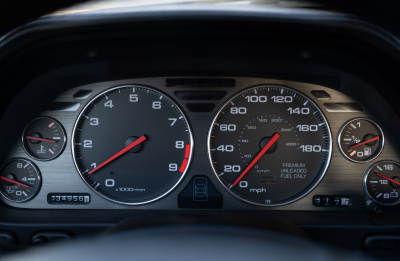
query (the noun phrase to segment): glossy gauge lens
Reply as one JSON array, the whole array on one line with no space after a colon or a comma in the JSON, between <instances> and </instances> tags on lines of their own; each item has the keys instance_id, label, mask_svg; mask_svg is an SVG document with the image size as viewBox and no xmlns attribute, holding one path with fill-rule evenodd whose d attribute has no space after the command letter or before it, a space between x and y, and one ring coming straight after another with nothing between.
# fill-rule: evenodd
<instances>
[{"instance_id":1,"label":"glossy gauge lens","mask_svg":"<svg viewBox=\"0 0 400 261\"><path fill-rule=\"evenodd\" d=\"M383 133L381 129L376 123L369 119L363 118L358 118L349 121L343 125L340 131L338 137L338 145L342 154L351 161L361 163L370 161L376 158L382 151L384 144L384 137Z\"/></svg>"},{"instance_id":2,"label":"glossy gauge lens","mask_svg":"<svg viewBox=\"0 0 400 261\"><path fill-rule=\"evenodd\" d=\"M399 192L400 194L400 164L396 162L392 161L382 161L374 164L368 169L364 177L364 189L368 197L374 201L382 205L394 205L400 202Z\"/></svg>"},{"instance_id":3,"label":"glossy gauge lens","mask_svg":"<svg viewBox=\"0 0 400 261\"><path fill-rule=\"evenodd\" d=\"M193 141L189 124L185 116L178 106L168 97L162 93L151 88L139 86L124 86L110 89L100 94L88 103L81 113L75 125L73 135L73 150L76 167L87 185L100 195L114 202L131 205L148 203L163 197L179 184L189 167L192 155Z\"/></svg>"},{"instance_id":4,"label":"glossy gauge lens","mask_svg":"<svg viewBox=\"0 0 400 261\"><path fill-rule=\"evenodd\" d=\"M23 159L13 159L6 162L2 165L0 170L1 174L1 184L0 191L2 195L9 200L15 202L24 202L29 200L36 196L40 189L41 185L41 177L40 173L38 169L31 161Z\"/></svg>"},{"instance_id":5,"label":"glossy gauge lens","mask_svg":"<svg viewBox=\"0 0 400 261\"><path fill-rule=\"evenodd\" d=\"M332 147L331 136L328 124L324 116L316 105L304 95L296 91L286 87L268 85L247 89L238 93L224 104L215 117L210 128L208 140L209 156L212 167L219 180L230 193L247 202L263 206L277 206L294 202L309 193L322 179L329 165Z\"/></svg>"},{"instance_id":6,"label":"glossy gauge lens","mask_svg":"<svg viewBox=\"0 0 400 261\"><path fill-rule=\"evenodd\" d=\"M66 137L65 132L61 124L57 121L51 118L47 117L41 117L30 122L23 132L22 141L23 146L27 154L33 158L39 160L50 160L54 159L60 155L63 151L65 147L66 143Z\"/></svg>"}]
</instances>

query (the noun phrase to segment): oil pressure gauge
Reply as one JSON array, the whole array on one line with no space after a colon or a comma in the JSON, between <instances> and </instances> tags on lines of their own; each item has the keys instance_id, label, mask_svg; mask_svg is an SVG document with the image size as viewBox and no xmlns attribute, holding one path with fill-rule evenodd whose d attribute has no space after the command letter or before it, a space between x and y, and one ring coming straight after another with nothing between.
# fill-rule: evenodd
<instances>
[{"instance_id":1,"label":"oil pressure gauge","mask_svg":"<svg viewBox=\"0 0 400 261\"><path fill-rule=\"evenodd\" d=\"M38 169L34 164L34 163L28 160L20 158L12 159L6 162L1 166L0 171L0 180L1 178L0 191L1 195L11 201L16 202L24 202L29 200L36 196L40 189L41 185L41 177L40 173Z\"/></svg>"},{"instance_id":2,"label":"oil pressure gauge","mask_svg":"<svg viewBox=\"0 0 400 261\"><path fill-rule=\"evenodd\" d=\"M368 162L374 159L379 156L382 151L384 144L384 137L383 133L381 129L376 123L369 119L365 118L357 118L349 121L343 125L339 132L338 139L338 146L341 152L344 156L351 161L359 163L363 163Z\"/></svg>"},{"instance_id":3,"label":"oil pressure gauge","mask_svg":"<svg viewBox=\"0 0 400 261\"><path fill-rule=\"evenodd\" d=\"M54 119L47 117L42 117L34 120L28 124L23 133L22 140L23 147L28 155L37 160L46 161L54 159L60 155L63 151L65 147L66 143L66 135L64 130L62 126L59 122Z\"/></svg>"}]
</instances>

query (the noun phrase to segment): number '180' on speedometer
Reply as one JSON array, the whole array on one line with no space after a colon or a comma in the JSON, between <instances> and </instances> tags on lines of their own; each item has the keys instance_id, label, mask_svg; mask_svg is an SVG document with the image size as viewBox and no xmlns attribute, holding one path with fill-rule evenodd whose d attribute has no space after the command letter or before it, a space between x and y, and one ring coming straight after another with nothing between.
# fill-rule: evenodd
<instances>
[{"instance_id":1,"label":"number '180' on speedometer","mask_svg":"<svg viewBox=\"0 0 400 261\"><path fill-rule=\"evenodd\" d=\"M291 203L307 195L322 179L326 172L330 162L332 150L332 138L328 123L320 109L307 97L303 94L290 88L271 85L264 85L250 88L237 93L220 108L213 120L208 135L208 151L210 163L215 174L224 187L235 196L249 203L264 206L277 206Z\"/></svg>"}]
</instances>

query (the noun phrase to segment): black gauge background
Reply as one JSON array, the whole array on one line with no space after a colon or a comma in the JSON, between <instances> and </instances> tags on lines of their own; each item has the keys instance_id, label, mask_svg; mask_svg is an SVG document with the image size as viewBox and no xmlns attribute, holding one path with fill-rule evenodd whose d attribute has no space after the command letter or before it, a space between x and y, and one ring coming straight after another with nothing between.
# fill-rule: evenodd
<instances>
[{"instance_id":1,"label":"black gauge background","mask_svg":"<svg viewBox=\"0 0 400 261\"><path fill-rule=\"evenodd\" d=\"M4 176L3 175L11 173L16 177L17 181L21 182L28 185L32 186L32 188L26 188L19 185L16 185L18 189L23 191L28 194L28 197L17 197L11 195L5 191L6 188L3 180L0 181L1 182L0 191L3 197L11 201L19 203L28 201L32 199L37 195L41 188L42 180L40 172L37 166L31 161L26 159L20 158L13 158L3 163L0 169L0 175ZM35 181L22 181L23 177L31 178L35 178ZM17 163L23 163L23 168L16 168ZM25 168L24 169L25 164L31 165ZM29 174L30 170L32 172Z\"/></svg>"},{"instance_id":2,"label":"black gauge background","mask_svg":"<svg viewBox=\"0 0 400 261\"><path fill-rule=\"evenodd\" d=\"M332 138L327 120L315 104L303 94L288 87L273 85L265 85L248 88L235 94L221 106L211 125L208 136L208 150L210 162L216 176L226 189L235 196L249 203L264 206L278 206L291 203L307 195L322 179L329 165L332 151ZM222 144L238 145L238 139L247 138L253 139L245 153L251 153L253 159L260 150L259 142L262 137L271 136L277 131L281 136L277 143L277 150L271 154L265 154L258 163L271 168L272 172L264 175L276 175L276 185L263 185L269 192L265 194L247 193L241 192L237 185L231 189L227 188L243 171L251 159L247 159L246 163L231 153L213 152L209 149L215 149ZM296 149L284 147L285 142L296 142L284 132L274 127L266 127L262 135L239 137L239 131L227 132L215 131L218 127L213 123L236 124L237 129L243 129L245 125L263 114L284 118L288 127L295 127L299 124L325 124L319 127L318 132L303 132L303 138L299 139L300 144L297 148L302 145L320 145L327 152L319 152L303 153L302 161L292 159L299 155ZM306 181L302 181L298 179L286 179L284 184L279 182L278 163L281 167L283 162L288 163L298 163L305 162L308 169ZM246 180L256 188L261 188L260 177L254 173L254 166L242 180ZM248 95L267 95L269 100L265 103L249 103L244 97ZM225 174L219 178L218 173L224 172L223 165L240 165L242 170L238 173ZM292 103L273 103L271 97L275 95L280 96L295 96ZM310 115L289 114L287 107L300 108L306 107L310 108ZM233 116L229 113L230 107L247 107L247 114ZM264 204L265 199L271 199L271 204ZM258 94L253 94L256 89ZM302 105L307 101L306 106ZM283 94L280 93L283 88Z\"/></svg>"},{"instance_id":3,"label":"black gauge background","mask_svg":"<svg viewBox=\"0 0 400 261\"><path fill-rule=\"evenodd\" d=\"M369 162L375 159L379 156L383 149L384 145L384 135L380 127L373 121L369 119L365 118L356 118L348 121L342 126L338 133L338 146L340 151L344 157L351 161L359 163L364 163ZM371 156L356 157L356 154L352 156L349 154L354 150L346 148L348 146L356 143L352 140L349 145L348 142L344 141L345 135L349 135L354 134L358 135L358 138L362 139L361 142L363 142L364 136L370 134L381 137L373 146L362 145L354 149L357 150L362 150L367 147L373 152ZM361 129L356 125L356 129L352 128L350 124L355 124L360 121L361 123Z\"/></svg>"},{"instance_id":4,"label":"black gauge background","mask_svg":"<svg viewBox=\"0 0 400 261\"><path fill-rule=\"evenodd\" d=\"M393 205L400 203L400 191L400 186L393 184L389 181L387 185L381 185L378 180L385 180L373 173L378 173L393 179L395 176L395 180L400 181L400 163L393 161L379 161L370 166L366 172L363 180L363 184L364 190L368 198L382 205L388 206ZM383 195L378 198L375 197L380 193L390 193L392 192L398 192L399 196L396 200L391 200L394 198L389 197L389 200L383 198ZM394 170L385 170L383 165L393 165ZM376 184L372 185L370 182L371 180L378 181ZM382 170L376 169L378 165Z\"/></svg>"},{"instance_id":5,"label":"black gauge background","mask_svg":"<svg viewBox=\"0 0 400 261\"><path fill-rule=\"evenodd\" d=\"M29 156L37 160L43 161L47 161L52 160L56 158L62 154L66 146L67 140L66 134L64 129L62 125L56 120L52 118L48 117L40 117L30 122L26 127L23 132L22 137L22 144L25 151ZM55 143L49 143L41 141L39 143L35 144L30 143L28 139L24 138L34 132L39 132L42 136L39 138L43 138L52 139L56 136L54 130L57 130L57 133L59 133L60 139ZM40 149L40 145L45 146L47 152L43 154L39 154L34 151ZM56 128L49 129L48 127L53 121L56 126ZM50 153L48 149L52 149L55 153L54 154Z\"/></svg>"},{"instance_id":6,"label":"black gauge background","mask_svg":"<svg viewBox=\"0 0 400 261\"><path fill-rule=\"evenodd\" d=\"M78 170L85 181L95 192L107 199L117 203L133 205L148 203L163 197L175 188L184 177L190 165L193 149L193 140L189 123L181 110L169 97L157 90L143 86L120 86L112 88L101 93L91 100L82 111L78 118L74 128L72 147L74 155L74 160ZM84 174L87 169L92 170L91 164L95 162L97 166L125 147L126 140L132 136L139 137L146 134L147 140L142 143L140 151L136 153L127 152L116 160L90 175ZM145 192L136 192L131 196L125 192L116 193L115 189L120 187L138 189L145 188ZM191 145L186 169L182 174L179 170L185 157L186 145ZM93 148L89 149L82 146L73 146L77 143L83 143L84 140L93 140ZM91 126L85 117L94 118L99 118L99 126ZM115 179L115 186L111 188L105 186L105 179ZM177 163L178 171L172 172L168 171L169 163ZM138 94L139 102L129 102L129 94ZM184 141L185 149L175 149L175 141ZM161 102L162 109L151 109L154 101ZM105 107L103 103L112 100L114 105L112 109ZM171 128L172 122L167 118L179 118ZM100 186L95 190L98 182ZM131 90L135 87L135 93ZM161 100L160 95L164 96Z\"/></svg>"}]
</instances>

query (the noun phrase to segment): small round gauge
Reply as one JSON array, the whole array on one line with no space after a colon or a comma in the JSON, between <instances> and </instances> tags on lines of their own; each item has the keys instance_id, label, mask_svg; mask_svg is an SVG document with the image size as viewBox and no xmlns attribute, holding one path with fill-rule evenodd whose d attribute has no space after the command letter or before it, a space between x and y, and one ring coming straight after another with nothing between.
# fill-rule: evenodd
<instances>
[{"instance_id":1,"label":"small round gauge","mask_svg":"<svg viewBox=\"0 0 400 261\"><path fill-rule=\"evenodd\" d=\"M65 147L66 143L66 135L64 130L62 126L59 122L54 119L47 117L42 117L34 120L28 124L23 133L22 140L23 147L27 154L33 158L37 160L46 161L52 160L59 156L63 151Z\"/></svg>"},{"instance_id":2,"label":"small round gauge","mask_svg":"<svg viewBox=\"0 0 400 261\"><path fill-rule=\"evenodd\" d=\"M0 191L1 195L11 201L16 202L24 202L30 200L36 196L40 189L41 185L41 175L38 168L33 164L35 163L25 159L20 158L9 160L2 165L0 169L1 181Z\"/></svg>"},{"instance_id":3,"label":"small round gauge","mask_svg":"<svg viewBox=\"0 0 400 261\"><path fill-rule=\"evenodd\" d=\"M370 199L382 205L394 205L400 203L400 199L399 195L400 191L400 163L392 161L381 161L372 165L366 172L364 177L363 184L365 192Z\"/></svg>"},{"instance_id":4,"label":"small round gauge","mask_svg":"<svg viewBox=\"0 0 400 261\"><path fill-rule=\"evenodd\" d=\"M208 143L209 160L216 176L225 188L235 196L246 202L262 206L278 206L291 203L307 195L321 180L325 174L329 165L332 149L332 139L328 123L319 108L308 98L303 94L287 87L271 85L264 85L250 88L237 93L223 105L216 115L209 130Z\"/></svg>"},{"instance_id":5,"label":"small round gauge","mask_svg":"<svg viewBox=\"0 0 400 261\"><path fill-rule=\"evenodd\" d=\"M93 98L84 108L77 119L73 132L72 148L75 164L81 176L88 186L101 196L111 201L122 204L133 205L144 204L157 200L171 192L181 181L189 168L193 149L193 141L189 123L180 108L166 95L152 88L141 86L118 86L105 91Z\"/></svg>"},{"instance_id":6,"label":"small round gauge","mask_svg":"<svg viewBox=\"0 0 400 261\"><path fill-rule=\"evenodd\" d=\"M374 159L379 156L382 151L384 144L384 137L383 133L381 129L376 123L369 119L365 118L357 118L349 121L344 124L340 130L338 136L338 146L341 152L345 157L351 161L359 163L363 163L368 162Z\"/></svg>"}]
</instances>

